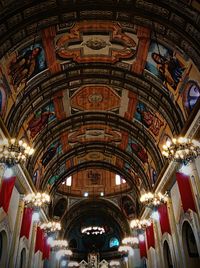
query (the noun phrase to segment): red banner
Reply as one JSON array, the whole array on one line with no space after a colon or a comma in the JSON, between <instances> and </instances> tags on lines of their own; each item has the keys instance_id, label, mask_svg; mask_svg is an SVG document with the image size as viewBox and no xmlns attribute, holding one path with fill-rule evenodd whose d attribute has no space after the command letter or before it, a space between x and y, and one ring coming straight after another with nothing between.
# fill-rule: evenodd
<instances>
[{"instance_id":1,"label":"red banner","mask_svg":"<svg viewBox=\"0 0 200 268\"><path fill-rule=\"evenodd\" d=\"M9 178L4 178L2 182L2 185L0 191L0 207L2 207L7 214L8 210L12 193L15 183L16 177L11 177Z\"/></svg>"},{"instance_id":2,"label":"red banner","mask_svg":"<svg viewBox=\"0 0 200 268\"><path fill-rule=\"evenodd\" d=\"M155 248L155 241L154 234L153 223L151 223L151 225L146 228L147 243L148 249L151 247Z\"/></svg>"},{"instance_id":3,"label":"red banner","mask_svg":"<svg viewBox=\"0 0 200 268\"><path fill-rule=\"evenodd\" d=\"M43 252L44 246L44 235L43 230L39 227L37 227L36 239L35 248L35 254L38 250L39 251Z\"/></svg>"},{"instance_id":4,"label":"red banner","mask_svg":"<svg viewBox=\"0 0 200 268\"><path fill-rule=\"evenodd\" d=\"M44 260L45 259L49 259L50 253L50 245L47 243L48 237L45 237L44 242L43 255L42 259Z\"/></svg>"},{"instance_id":5,"label":"red banner","mask_svg":"<svg viewBox=\"0 0 200 268\"><path fill-rule=\"evenodd\" d=\"M144 241L140 241L139 239L139 244L140 254L141 258L144 257L146 258L147 256L146 245L145 238Z\"/></svg>"},{"instance_id":6,"label":"red banner","mask_svg":"<svg viewBox=\"0 0 200 268\"><path fill-rule=\"evenodd\" d=\"M170 226L168 213L167 206L168 205L164 204L160 206L159 206L158 210L160 223L162 235L163 234L166 232L170 234L171 234L171 230Z\"/></svg>"},{"instance_id":7,"label":"red banner","mask_svg":"<svg viewBox=\"0 0 200 268\"><path fill-rule=\"evenodd\" d=\"M182 173L178 173L180 172L176 173L176 178L178 185L181 197L181 199L183 207L184 212L187 212L188 209L190 209L196 212L196 209L193 195L190 183L190 177Z\"/></svg>"},{"instance_id":8,"label":"red banner","mask_svg":"<svg viewBox=\"0 0 200 268\"><path fill-rule=\"evenodd\" d=\"M29 239L30 229L32 220L32 216L33 212L32 208L25 208L24 210L22 222L20 236L21 237L25 236L28 240Z\"/></svg>"}]
</instances>

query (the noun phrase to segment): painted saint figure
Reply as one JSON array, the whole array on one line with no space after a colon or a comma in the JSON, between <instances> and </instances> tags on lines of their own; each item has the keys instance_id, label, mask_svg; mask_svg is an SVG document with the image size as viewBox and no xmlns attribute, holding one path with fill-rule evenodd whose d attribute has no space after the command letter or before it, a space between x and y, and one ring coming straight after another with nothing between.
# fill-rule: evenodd
<instances>
[{"instance_id":1,"label":"painted saint figure","mask_svg":"<svg viewBox=\"0 0 200 268\"><path fill-rule=\"evenodd\" d=\"M46 112L42 112L39 116L35 115L34 116L28 123L28 130L30 130L30 134L31 138L34 138L45 126L48 122L49 117L55 113L48 111L44 111Z\"/></svg>"},{"instance_id":2,"label":"painted saint figure","mask_svg":"<svg viewBox=\"0 0 200 268\"><path fill-rule=\"evenodd\" d=\"M152 55L152 59L157 63L157 67L161 75L163 80L164 80L165 84L167 83L175 90L182 77L182 75L185 69L181 64L179 60L173 55L172 51L168 51L168 54L164 56L159 54L160 53L153 52Z\"/></svg>"}]
</instances>

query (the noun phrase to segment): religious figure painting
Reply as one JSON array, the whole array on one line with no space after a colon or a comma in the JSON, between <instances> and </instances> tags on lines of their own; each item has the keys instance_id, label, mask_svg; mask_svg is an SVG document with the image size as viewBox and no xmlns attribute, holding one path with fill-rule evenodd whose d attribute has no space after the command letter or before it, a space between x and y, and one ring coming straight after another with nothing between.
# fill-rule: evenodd
<instances>
[{"instance_id":1,"label":"religious figure painting","mask_svg":"<svg viewBox=\"0 0 200 268\"><path fill-rule=\"evenodd\" d=\"M182 80L184 72L186 68L184 64L184 60L181 58L179 54L172 50L167 48L160 44L155 43L157 42L152 42L150 46L146 64L146 69L161 80L163 83L163 85L167 90L170 86L175 91L178 85Z\"/></svg>"},{"instance_id":2,"label":"religious figure painting","mask_svg":"<svg viewBox=\"0 0 200 268\"><path fill-rule=\"evenodd\" d=\"M7 102L7 98L10 93L10 89L8 83L2 70L0 66L0 115L3 116L5 114L6 110Z\"/></svg>"},{"instance_id":3,"label":"religious figure painting","mask_svg":"<svg viewBox=\"0 0 200 268\"><path fill-rule=\"evenodd\" d=\"M54 107L53 103L50 103L50 104L41 109L34 114L31 118L28 123L28 129L30 132L30 137L33 139L45 126L56 118L55 115L54 111Z\"/></svg>"},{"instance_id":4,"label":"religious figure painting","mask_svg":"<svg viewBox=\"0 0 200 268\"><path fill-rule=\"evenodd\" d=\"M25 88L26 85L28 81L29 80L40 72L44 70L46 67L46 63L44 50L40 42L35 44L36 45L32 45L22 50L17 54L16 53L13 55L8 67L8 75L10 76L11 82L11 83L16 91L18 92Z\"/></svg>"},{"instance_id":5,"label":"religious figure painting","mask_svg":"<svg viewBox=\"0 0 200 268\"><path fill-rule=\"evenodd\" d=\"M62 150L61 144L58 142L54 142L54 143L50 145L46 151L44 153L41 159L42 166L45 168L49 162L53 159L56 154L61 152Z\"/></svg>"},{"instance_id":6,"label":"religious figure painting","mask_svg":"<svg viewBox=\"0 0 200 268\"><path fill-rule=\"evenodd\" d=\"M155 112L151 111L147 108L145 104L141 103L138 103L135 116L136 119L145 125L145 127L149 129L155 136L158 136L160 132L161 127L165 124L164 123L160 118L159 119Z\"/></svg>"}]
</instances>

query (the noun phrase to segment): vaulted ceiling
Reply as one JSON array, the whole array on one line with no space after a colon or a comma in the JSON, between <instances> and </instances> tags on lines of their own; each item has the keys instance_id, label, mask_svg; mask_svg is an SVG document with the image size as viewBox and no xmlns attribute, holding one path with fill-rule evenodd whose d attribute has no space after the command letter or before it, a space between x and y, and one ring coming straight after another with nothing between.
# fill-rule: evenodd
<instances>
[{"instance_id":1,"label":"vaulted ceiling","mask_svg":"<svg viewBox=\"0 0 200 268\"><path fill-rule=\"evenodd\" d=\"M131 192L135 200L139 197L141 190L152 189L165 163L161 153L163 144L173 136L178 136L189 119L200 93L199 85L200 81L199 71L200 65L200 6L197 0L190 1L162 0L158 1L128 0L111 0L97 1L71 0L27 1L0 0L0 67L1 117L11 136L25 140L35 148L35 153L28 162L26 167L37 189L49 191L53 196L57 193L68 196L82 196L84 191L90 191L97 195L102 191L109 196L115 196L124 191ZM128 182L120 187L114 184L114 174L118 174ZM61 184L69 176L73 177L72 187L65 187Z\"/></svg>"}]
</instances>

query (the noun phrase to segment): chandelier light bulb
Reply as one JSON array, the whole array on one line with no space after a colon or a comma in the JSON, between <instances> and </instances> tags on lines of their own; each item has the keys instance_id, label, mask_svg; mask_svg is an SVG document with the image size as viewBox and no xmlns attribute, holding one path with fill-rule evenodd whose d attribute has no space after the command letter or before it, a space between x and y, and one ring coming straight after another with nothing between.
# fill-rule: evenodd
<instances>
[{"instance_id":1,"label":"chandelier light bulb","mask_svg":"<svg viewBox=\"0 0 200 268\"><path fill-rule=\"evenodd\" d=\"M163 151L162 153L168 160L180 163L186 165L191 162L195 160L196 158L200 156L200 143L194 140L184 137L180 137L177 139L173 138L172 141L167 141L166 144L163 145Z\"/></svg>"}]
</instances>

